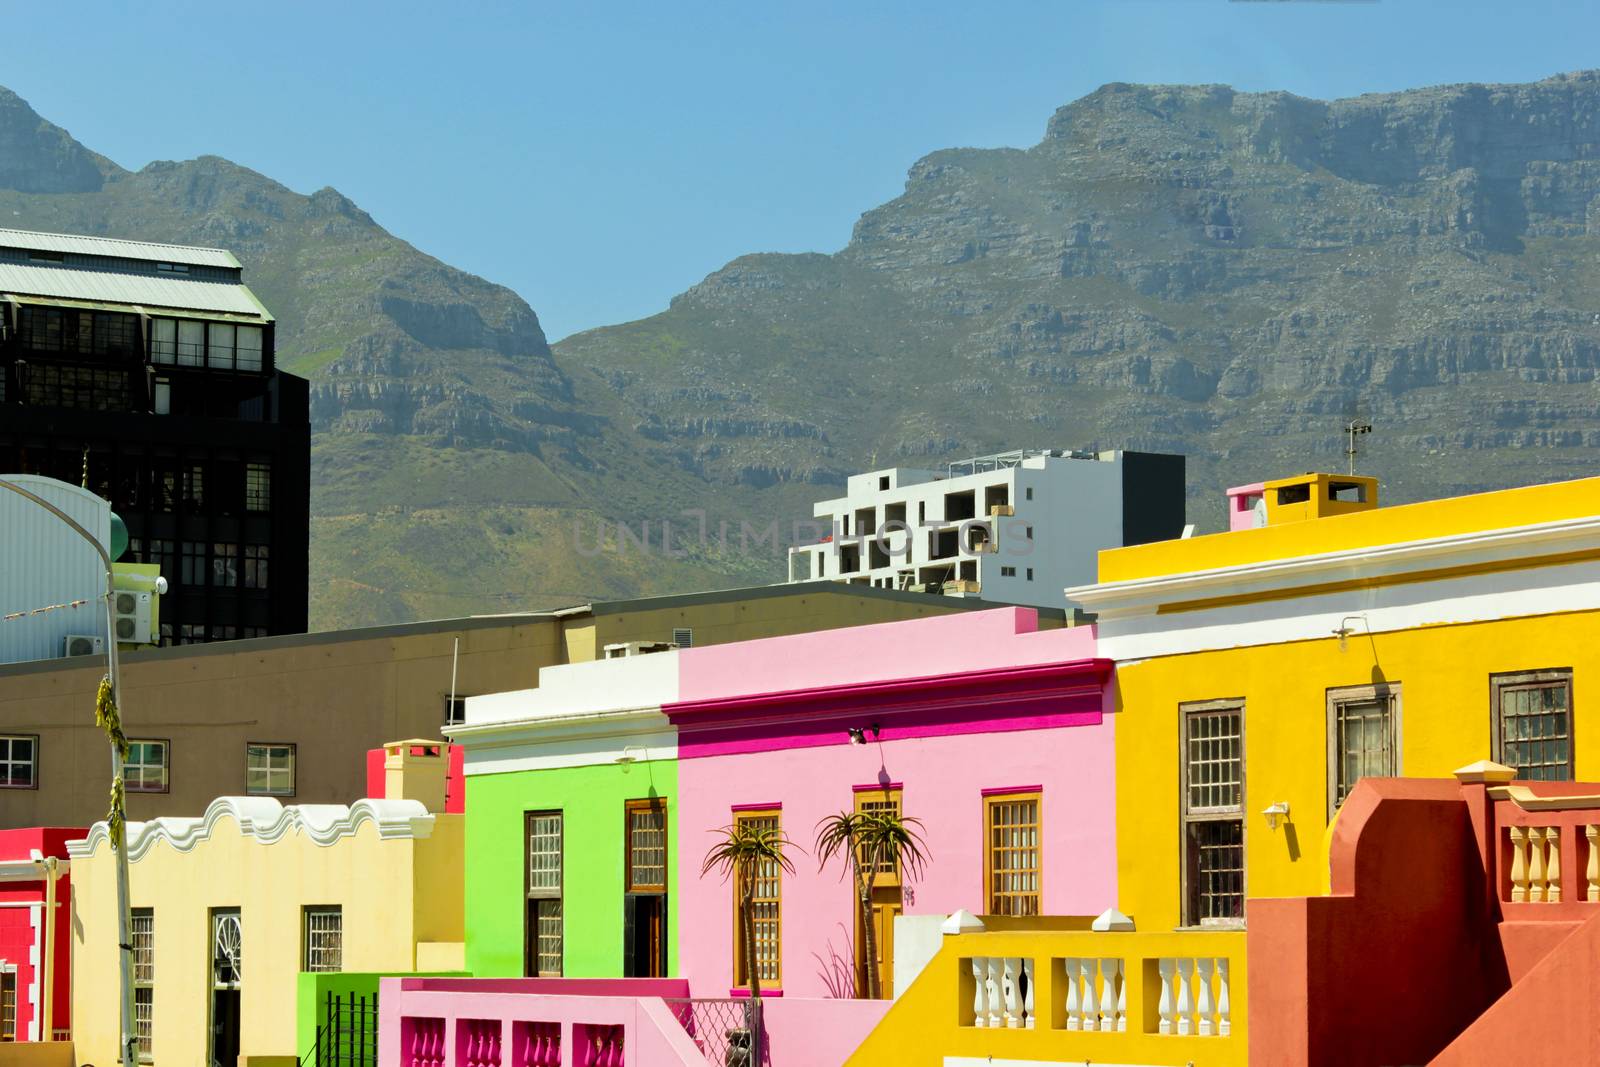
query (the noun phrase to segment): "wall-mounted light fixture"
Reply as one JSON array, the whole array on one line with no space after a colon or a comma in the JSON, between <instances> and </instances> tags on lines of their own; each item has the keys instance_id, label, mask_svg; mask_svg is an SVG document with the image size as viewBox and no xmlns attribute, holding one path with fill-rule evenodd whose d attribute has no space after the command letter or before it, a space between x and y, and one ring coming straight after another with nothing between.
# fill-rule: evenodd
<instances>
[{"instance_id":1,"label":"wall-mounted light fixture","mask_svg":"<svg viewBox=\"0 0 1600 1067\"><path fill-rule=\"evenodd\" d=\"M1279 801L1273 803L1261 812L1265 819L1269 830L1277 830L1280 820L1287 821L1290 813L1290 807L1288 802Z\"/></svg>"},{"instance_id":2,"label":"wall-mounted light fixture","mask_svg":"<svg viewBox=\"0 0 1600 1067\"><path fill-rule=\"evenodd\" d=\"M614 763L621 766L625 774L633 763L637 763L640 757L632 753L644 754L645 749L635 746L629 746L624 748L623 752L614 759Z\"/></svg>"},{"instance_id":3,"label":"wall-mounted light fixture","mask_svg":"<svg viewBox=\"0 0 1600 1067\"><path fill-rule=\"evenodd\" d=\"M878 740L880 735L880 728L878 724L873 723L863 727L850 727L846 729L851 745L864 745L867 741L867 734L870 734L873 740Z\"/></svg>"},{"instance_id":4,"label":"wall-mounted light fixture","mask_svg":"<svg viewBox=\"0 0 1600 1067\"><path fill-rule=\"evenodd\" d=\"M1339 645L1341 652L1345 651L1348 636L1356 631L1350 624L1354 621L1361 621L1370 635L1370 627L1365 614L1346 616L1340 620L1340 624L1332 632L1339 640Z\"/></svg>"}]
</instances>

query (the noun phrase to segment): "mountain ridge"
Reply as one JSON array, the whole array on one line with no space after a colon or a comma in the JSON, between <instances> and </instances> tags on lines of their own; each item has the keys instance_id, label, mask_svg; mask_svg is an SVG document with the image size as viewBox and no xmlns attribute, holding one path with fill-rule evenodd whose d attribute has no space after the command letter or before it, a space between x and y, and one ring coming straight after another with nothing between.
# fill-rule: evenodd
<instances>
[{"instance_id":1,"label":"mountain ridge","mask_svg":"<svg viewBox=\"0 0 1600 1067\"><path fill-rule=\"evenodd\" d=\"M783 563L769 551L694 539L682 556L642 551L619 536L601 553L582 550L597 529L698 522L786 526L856 470L1034 446L1187 451L1193 519L1220 526L1222 486L1317 467L1344 467L1342 424L1356 416L1376 423L1360 464L1382 478L1390 501L1590 473L1600 441L1600 258L1600 73L1578 72L1527 84L1427 88L1329 101L1211 86L1106 85L1050 114L1039 143L1026 148L936 150L913 163L901 194L864 212L836 253L741 255L678 294L661 313L547 342L533 309L508 289L454 269L393 236L336 189L303 194L215 156L124 171L0 93L0 216L31 227L223 245L241 256L250 283L280 318L280 365L311 377L315 425L314 618L325 626L777 580Z\"/></svg>"}]
</instances>

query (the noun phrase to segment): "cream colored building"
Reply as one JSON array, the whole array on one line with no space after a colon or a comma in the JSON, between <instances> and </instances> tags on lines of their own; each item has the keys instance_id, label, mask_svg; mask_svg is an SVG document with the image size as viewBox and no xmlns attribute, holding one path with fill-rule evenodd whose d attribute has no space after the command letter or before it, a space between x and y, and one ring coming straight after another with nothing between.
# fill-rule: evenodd
<instances>
[{"instance_id":1,"label":"cream colored building","mask_svg":"<svg viewBox=\"0 0 1600 1067\"><path fill-rule=\"evenodd\" d=\"M440 742L402 742L386 746L386 794L403 799L361 800L349 805L284 805L271 797L221 797L198 818L167 818L128 825L131 902L134 912L136 1011L142 1060L162 1067L190 1067L215 1062L227 1067L261 1056L296 1057L296 976L303 970L390 972L460 969L463 958L463 816L441 814L446 759ZM78 1063L118 1062L118 972L114 858L104 822L94 824L85 840L69 843L74 885L72 913L74 1039Z\"/></svg>"}]
</instances>

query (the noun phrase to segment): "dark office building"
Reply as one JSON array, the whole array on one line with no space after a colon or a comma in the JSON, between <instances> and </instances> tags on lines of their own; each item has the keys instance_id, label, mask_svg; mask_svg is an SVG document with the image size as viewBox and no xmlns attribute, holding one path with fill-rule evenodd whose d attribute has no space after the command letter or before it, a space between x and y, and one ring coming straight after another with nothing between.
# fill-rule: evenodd
<instances>
[{"instance_id":1,"label":"dark office building","mask_svg":"<svg viewBox=\"0 0 1600 1067\"><path fill-rule=\"evenodd\" d=\"M307 382L274 369L274 319L242 282L240 264L226 251L0 229L0 472L39 473L87 487L110 500L129 528L130 546L122 560L159 564L171 587L159 608L163 643L181 643L305 632L308 620L309 422Z\"/></svg>"}]
</instances>

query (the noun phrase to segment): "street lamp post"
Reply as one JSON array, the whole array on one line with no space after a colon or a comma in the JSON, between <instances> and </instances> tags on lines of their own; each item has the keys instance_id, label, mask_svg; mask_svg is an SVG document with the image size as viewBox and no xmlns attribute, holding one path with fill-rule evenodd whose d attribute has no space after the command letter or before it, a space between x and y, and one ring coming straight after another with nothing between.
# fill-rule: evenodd
<instances>
[{"instance_id":1,"label":"street lamp post","mask_svg":"<svg viewBox=\"0 0 1600 1067\"><path fill-rule=\"evenodd\" d=\"M126 848L125 818L108 818L111 843L116 859L116 885L120 986L120 1056L122 1067L135 1067L138 1040L133 1020L133 949L131 941L131 915L129 901L129 872ZM1 478L0 488L17 494L44 508L68 526L94 549L104 566L108 677L112 702L121 709L114 610L114 579L112 561L106 549L89 531L59 508L26 488ZM113 816L122 814L124 759L118 740L110 737L113 775Z\"/></svg>"}]
</instances>

